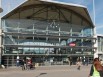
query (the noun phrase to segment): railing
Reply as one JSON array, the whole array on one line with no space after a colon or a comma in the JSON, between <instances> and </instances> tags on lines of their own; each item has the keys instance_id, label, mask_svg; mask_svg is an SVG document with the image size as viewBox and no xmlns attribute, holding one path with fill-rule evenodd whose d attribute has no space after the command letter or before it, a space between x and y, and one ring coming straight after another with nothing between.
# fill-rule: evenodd
<instances>
[{"instance_id":1,"label":"railing","mask_svg":"<svg viewBox=\"0 0 103 77\"><path fill-rule=\"evenodd\" d=\"M61 35L65 35L63 36L67 35L70 36L72 34L72 36L80 36L81 34L81 32L74 32L70 33L72 32L67 31L69 32L65 31L58 31L48 30L34 29L20 28L6 27L4 31L5 32L19 33L25 33L38 34L47 34L48 32L48 35L56 35L54 34L59 35L60 34Z\"/></svg>"}]
</instances>

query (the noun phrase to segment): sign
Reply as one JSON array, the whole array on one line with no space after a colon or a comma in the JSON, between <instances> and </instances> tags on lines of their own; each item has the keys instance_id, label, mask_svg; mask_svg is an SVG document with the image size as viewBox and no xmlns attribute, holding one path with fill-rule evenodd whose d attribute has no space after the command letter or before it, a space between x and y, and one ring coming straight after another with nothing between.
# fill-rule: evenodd
<instances>
[{"instance_id":1,"label":"sign","mask_svg":"<svg viewBox=\"0 0 103 77\"><path fill-rule=\"evenodd\" d=\"M77 45L75 43L71 43L70 42L69 46L73 47Z\"/></svg>"}]
</instances>

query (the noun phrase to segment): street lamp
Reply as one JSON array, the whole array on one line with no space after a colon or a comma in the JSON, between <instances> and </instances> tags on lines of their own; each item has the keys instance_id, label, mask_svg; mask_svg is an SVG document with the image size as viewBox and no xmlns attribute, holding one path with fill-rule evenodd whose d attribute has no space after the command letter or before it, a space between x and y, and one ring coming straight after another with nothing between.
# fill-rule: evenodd
<instances>
[{"instance_id":1,"label":"street lamp","mask_svg":"<svg viewBox=\"0 0 103 77\"><path fill-rule=\"evenodd\" d=\"M0 13L4 11L3 10L1 7L1 0L0 1Z\"/></svg>"}]
</instances>

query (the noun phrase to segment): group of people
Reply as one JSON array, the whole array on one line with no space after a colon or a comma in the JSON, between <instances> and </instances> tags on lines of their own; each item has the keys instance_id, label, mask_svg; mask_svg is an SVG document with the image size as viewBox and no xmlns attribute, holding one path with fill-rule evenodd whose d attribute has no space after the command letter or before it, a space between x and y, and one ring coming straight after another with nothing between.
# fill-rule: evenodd
<instances>
[{"instance_id":1,"label":"group of people","mask_svg":"<svg viewBox=\"0 0 103 77\"><path fill-rule=\"evenodd\" d=\"M28 60L22 59L16 62L20 62L19 63L22 68L22 70L28 70L34 68L32 63L32 59L26 59ZM18 66L18 63L17 64Z\"/></svg>"},{"instance_id":2,"label":"group of people","mask_svg":"<svg viewBox=\"0 0 103 77\"><path fill-rule=\"evenodd\" d=\"M95 58L93 61L93 63L90 70L90 73L88 77L103 77L103 65L102 65L100 60L98 59L100 58ZM23 59L20 61L21 63L22 70L31 69L33 68L32 61L31 59L25 60ZM80 70L81 64L82 64L80 60L78 60L77 63L78 66L77 69Z\"/></svg>"},{"instance_id":3,"label":"group of people","mask_svg":"<svg viewBox=\"0 0 103 77\"><path fill-rule=\"evenodd\" d=\"M90 72L88 77L103 77L103 65L99 59L100 58L95 58L93 61L93 63L91 67ZM78 60L77 63L78 67L77 68L79 71L81 67L81 63L82 64L80 60Z\"/></svg>"}]
</instances>

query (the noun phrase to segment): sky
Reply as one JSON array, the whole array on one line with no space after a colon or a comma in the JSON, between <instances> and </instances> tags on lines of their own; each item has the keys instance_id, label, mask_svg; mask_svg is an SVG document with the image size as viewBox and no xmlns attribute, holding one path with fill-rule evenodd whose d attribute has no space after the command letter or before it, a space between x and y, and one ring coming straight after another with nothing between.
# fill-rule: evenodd
<instances>
[{"instance_id":1,"label":"sky","mask_svg":"<svg viewBox=\"0 0 103 77\"><path fill-rule=\"evenodd\" d=\"M97 34L102 34L103 36L103 6L102 8L103 4L103 0L94 0L95 6L95 21L96 30ZM93 22L94 22L93 20L94 16L93 9L93 0L55 0L58 1L69 3L79 4L87 7L87 9ZM2 5L3 11L1 15L3 16L4 15L19 5L26 0L2 0Z\"/></svg>"}]
</instances>

